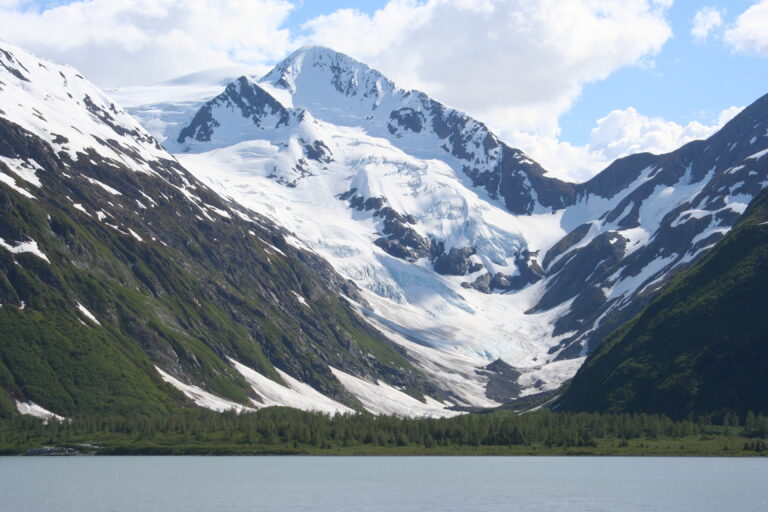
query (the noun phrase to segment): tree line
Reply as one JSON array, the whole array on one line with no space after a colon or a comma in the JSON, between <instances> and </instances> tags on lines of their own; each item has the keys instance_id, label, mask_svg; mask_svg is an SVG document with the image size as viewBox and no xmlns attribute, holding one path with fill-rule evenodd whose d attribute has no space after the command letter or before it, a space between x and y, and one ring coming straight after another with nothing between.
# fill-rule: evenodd
<instances>
[{"instance_id":1,"label":"tree line","mask_svg":"<svg viewBox=\"0 0 768 512\"><path fill-rule=\"evenodd\" d=\"M341 414L332 416L283 408L268 408L256 412L240 413L230 412L218 413L202 410L182 410L172 414L146 417L94 416L75 417L65 421L42 421L26 416L17 416L0 421L0 447L8 448L79 441L112 439L131 444L173 443L207 445L223 444L324 448L358 446L398 447L417 446L424 448L498 446L593 447L599 440L612 439L627 441L635 439L677 439L715 434L727 434L759 439L768 437L768 417L749 413L743 418L727 416L715 427L707 416L694 420L674 421L663 415L636 414L558 413L544 410L526 414L499 412L491 414L468 414L445 419L426 418L410 419L364 414ZM759 441L745 443L745 450L763 448Z\"/></svg>"}]
</instances>

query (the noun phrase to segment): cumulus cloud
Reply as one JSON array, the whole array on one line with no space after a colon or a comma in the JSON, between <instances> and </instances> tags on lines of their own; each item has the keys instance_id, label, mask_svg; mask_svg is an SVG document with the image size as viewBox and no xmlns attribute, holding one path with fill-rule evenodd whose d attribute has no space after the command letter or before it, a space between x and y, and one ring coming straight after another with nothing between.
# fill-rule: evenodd
<instances>
[{"instance_id":1,"label":"cumulus cloud","mask_svg":"<svg viewBox=\"0 0 768 512\"><path fill-rule=\"evenodd\" d=\"M744 107L732 106L722 111L714 124L708 125L695 121L683 125L667 120L645 116L632 107L620 110L614 110L596 122L596 126L591 130L590 139L586 145L578 146L559 141L555 138L539 137L524 133L512 134L513 143L525 148L526 152L538 161L554 175L567 180L582 181L594 175L617 158L640 152L649 152L659 154L670 152L690 141L707 138L738 114Z\"/></svg>"},{"instance_id":2,"label":"cumulus cloud","mask_svg":"<svg viewBox=\"0 0 768 512\"><path fill-rule=\"evenodd\" d=\"M504 134L516 129L554 136L558 130L557 118L572 104L585 84L602 79L623 67L645 63L657 53L672 33L664 16L669 3L649 0L543 0L536 2L524 0L430 0L426 2L391 0L385 7L371 15L348 9L315 19L305 25L305 41L330 46L371 64L407 88L418 88L441 100L486 121Z\"/></svg>"},{"instance_id":3,"label":"cumulus cloud","mask_svg":"<svg viewBox=\"0 0 768 512\"><path fill-rule=\"evenodd\" d=\"M696 139L706 137L712 133L712 128L695 121L685 125L680 125L674 122L658 118L647 117L637 112L633 107L622 110L615 110L597 121L597 126L591 131L590 144L593 148L598 148L609 161L622 156L640 152L665 153L675 149L685 142Z\"/></svg>"},{"instance_id":4,"label":"cumulus cloud","mask_svg":"<svg viewBox=\"0 0 768 512\"><path fill-rule=\"evenodd\" d=\"M104 86L143 84L155 82L198 70L240 63L259 65L266 70L265 64L284 56L292 47L290 31L281 27L294 5L286 0L159 0L80 0L46 9L39 9L26 2L0 0L0 33L4 39L40 54L75 66L97 83Z\"/></svg>"},{"instance_id":5,"label":"cumulus cloud","mask_svg":"<svg viewBox=\"0 0 768 512\"><path fill-rule=\"evenodd\" d=\"M711 31L721 26L723 23L722 14L724 12L716 8L707 6L701 8L696 12L692 21L692 26L691 33L695 41L700 42L706 41Z\"/></svg>"},{"instance_id":6,"label":"cumulus cloud","mask_svg":"<svg viewBox=\"0 0 768 512\"><path fill-rule=\"evenodd\" d=\"M768 0L763 0L750 7L739 16L733 26L725 32L725 39L734 51L740 53L755 54L761 56L768 56Z\"/></svg>"}]
</instances>

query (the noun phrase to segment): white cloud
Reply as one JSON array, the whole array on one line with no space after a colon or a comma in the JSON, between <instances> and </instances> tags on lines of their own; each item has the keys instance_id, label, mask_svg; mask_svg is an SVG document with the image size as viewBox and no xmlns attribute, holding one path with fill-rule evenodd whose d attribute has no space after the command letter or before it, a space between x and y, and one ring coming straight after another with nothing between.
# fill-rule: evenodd
<instances>
[{"instance_id":1,"label":"white cloud","mask_svg":"<svg viewBox=\"0 0 768 512\"><path fill-rule=\"evenodd\" d=\"M671 151L688 141L708 137L717 127L703 125L696 121L684 125L658 118L653 118L641 115L633 107L622 110L615 110L597 121L596 127L591 131L590 146L601 151L608 161L634 153L649 152L660 154Z\"/></svg>"},{"instance_id":2,"label":"white cloud","mask_svg":"<svg viewBox=\"0 0 768 512\"><path fill-rule=\"evenodd\" d=\"M543 0L536 2L524 0L431 0L424 2L409 0L391 0L384 8L371 15L348 9L315 19L305 25L305 41L330 46L371 64L405 87L422 89L437 99L466 111L500 131L503 136L521 130L540 135L556 136L559 130L557 119L576 100L584 84L603 79L620 68L645 63L658 52L672 33L665 18L668 1L626 0Z\"/></svg>"},{"instance_id":3,"label":"white cloud","mask_svg":"<svg viewBox=\"0 0 768 512\"><path fill-rule=\"evenodd\" d=\"M141 0L79 0L68 4L42 10L25 6L26 2L0 0L0 33L4 39L47 57L72 64L101 86L143 84L155 82L198 70L240 63L262 65L282 57L292 48L290 31L281 27L294 5L285 0Z\"/></svg>"},{"instance_id":4,"label":"white cloud","mask_svg":"<svg viewBox=\"0 0 768 512\"><path fill-rule=\"evenodd\" d=\"M735 52L742 53L755 54L761 56L768 56L768 0L763 0L750 7L738 17L733 27L726 31L725 36L726 41Z\"/></svg>"},{"instance_id":5,"label":"white cloud","mask_svg":"<svg viewBox=\"0 0 768 512\"><path fill-rule=\"evenodd\" d=\"M632 107L621 110L614 110L596 122L596 126L592 129L588 145L577 146L549 137L538 137L523 133L513 134L512 141L519 146L526 148L526 152L539 162L555 176L575 181L582 181L594 175L617 158L640 152L649 152L659 154L670 152L690 141L707 138L745 108L732 106L722 111L713 125L705 125L696 121L683 125L662 119L645 116Z\"/></svg>"},{"instance_id":6,"label":"white cloud","mask_svg":"<svg viewBox=\"0 0 768 512\"><path fill-rule=\"evenodd\" d=\"M731 120L742 111L746 107L731 106L721 112L716 123L719 128Z\"/></svg>"},{"instance_id":7,"label":"white cloud","mask_svg":"<svg viewBox=\"0 0 768 512\"><path fill-rule=\"evenodd\" d=\"M696 12L692 21L692 26L691 33L695 41L700 42L706 41L711 31L721 26L723 22L722 15L724 12L714 7L705 6L701 8Z\"/></svg>"}]
</instances>

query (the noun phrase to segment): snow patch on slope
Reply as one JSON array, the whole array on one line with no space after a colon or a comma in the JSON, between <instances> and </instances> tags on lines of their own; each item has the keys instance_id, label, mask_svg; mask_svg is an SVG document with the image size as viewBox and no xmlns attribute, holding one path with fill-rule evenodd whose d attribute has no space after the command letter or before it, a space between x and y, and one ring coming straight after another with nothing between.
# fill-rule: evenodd
<instances>
[{"instance_id":1,"label":"snow patch on slope","mask_svg":"<svg viewBox=\"0 0 768 512\"><path fill-rule=\"evenodd\" d=\"M50 260L48 258L39 248L37 242L31 239L12 245L0 238L0 247L1 247L15 254L30 253L44 260L45 262L50 264Z\"/></svg>"},{"instance_id":2,"label":"snow patch on slope","mask_svg":"<svg viewBox=\"0 0 768 512\"><path fill-rule=\"evenodd\" d=\"M291 407L302 410L320 412L329 414L346 413L354 413L355 411L346 406L327 397L308 385L297 380L281 370L277 369L279 376L286 383L286 387L276 382L235 360L228 358L233 367L242 375L253 389L261 398L261 403L254 402L254 406L258 408L262 407L277 406Z\"/></svg>"},{"instance_id":3,"label":"snow patch on slope","mask_svg":"<svg viewBox=\"0 0 768 512\"><path fill-rule=\"evenodd\" d=\"M54 419L60 422L65 421L65 417L56 414L31 401L27 402L22 402L17 400L15 402L17 410L20 414L32 416L46 421Z\"/></svg>"},{"instance_id":4,"label":"snow patch on slope","mask_svg":"<svg viewBox=\"0 0 768 512\"><path fill-rule=\"evenodd\" d=\"M517 383L525 388L520 395L525 396L535 393L554 390L561 385L563 381L575 374L579 367L584 363L585 357L556 361L550 364L537 368L531 370L525 373L518 379Z\"/></svg>"},{"instance_id":5,"label":"snow patch on slope","mask_svg":"<svg viewBox=\"0 0 768 512\"><path fill-rule=\"evenodd\" d=\"M198 387L193 385L185 384L163 371L159 367L155 366L162 379L180 391L197 405L201 407L219 412L234 410L238 412L250 411L254 411L255 409L217 396Z\"/></svg>"},{"instance_id":6,"label":"snow patch on slope","mask_svg":"<svg viewBox=\"0 0 768 512\"><path fill-rule=\"evenodd\" d=\"M30 193L24 189L19 186L14 178L0 171L0 181L8 186L15 191L27 198L32 199L37 199Z\"/></svg>"},{"instance_id":7,"label":"snow patch on slope","mask_svg":"<svg viewBox=\"0 0 768 512\"><path fill-rule=\"evenodd\" d=\"M332 367L329 368L347 390L357 398L369 412L378 415L389 415L412 418L429 417L453 417L463 413L454 411L446 409L446 405L428 397L422 402L383 382L372 383Z\"/></svg>"},{"instance_id":8,"label":"snow patch on slope","mask_svg":"<svg viewBox=\"0 0 768 512\"><path fill-rule=\"evenodd\" d=\"M119 191L95 179L86 176L86 180L93 184L98 186L107 192L112 195L123 195Z\"/></svg>"},{"instance_id":9,"label":"snow patch on slope","mask_svg":"<svg viewBox=\"0 0 768 512\"><path fill-rule=\"evenodd\" d=\"M36 174L37 171L43 169L34 160L26 161L25 160L0 156L0 161L10 168L15 174L28 183L36 187L40 188L42 185Z\"/></svg>"},{"instance_id":10,"label":"snow patch on slope","mask_svg":"<svg viewBox=\"0 0 768 512\"><path fill-rule=\"evenodd\" d=\"M81 304L77 303L77 310L92 322L100 326L101 325L97 318L86 308Z\"/></svg>"}]
</instances>

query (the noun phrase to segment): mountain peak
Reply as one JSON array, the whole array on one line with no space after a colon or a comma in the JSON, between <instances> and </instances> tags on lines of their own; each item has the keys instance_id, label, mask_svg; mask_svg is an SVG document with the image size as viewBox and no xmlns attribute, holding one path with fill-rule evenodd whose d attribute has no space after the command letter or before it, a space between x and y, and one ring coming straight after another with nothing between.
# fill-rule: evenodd
<instances>
[{"instance_id":1,"label":"mountain peak","mask_svg":"<svg viewBox=\"0 0 768 512\"><path fill-rule=\"evenodd\" d=\"M329 47L321 45L305 45L296 50L285 59L283 60L289 60L308 55L310 56L333 55L331 56L339 55L350 58L350 57Z\"/></svg>"},{"instance_id":2,"label":"mountain peak","mask_svg":"<svg viewBox=\"0 0 768 512\"><path fill-rule=\"evenodd\" d=\"M293 112L285 108L282 104L250 78L246 76L242 76L228 84L222 93L205 104L197 113L189 125L182 129L176 141L181 145L187 141L199 143L212 143L220 145L230 145L240 140L242 133L254 130L275 129L288 125Z\"/></svg>"},{"instance_id":3,"label":"mountain peak","mask_svg":"<svg viewBox=\"0 0 768 512\"><path fill-rule=\"evenodd\" d=\"M439 103L422 92L402 90L378 71L347 55L322 46L310 46L299 49L278 64L273 70L250 87L259 86L259 96L271 96L262 100L243 100L246 108L239 108L241 115L229 116L238 110L228 108L241 101L233 94L225 93L229 98L216 98L204 106L193 122L204 119L206 130L194 132L190 126L181 128L181 135L172 137L183 144L190 133L203 134L195 139L202 143L196 150L210 149L225 140L230 144L256 138L273 138L264 134L264 128L277 129L288 125L281 119L273 123L273 116L279 108L262 109L263 104L279 104L286 110L301 116L309 114L317 121L340 127L362 129L367 135L387 140L400 149L424 159L445 159L471 180L472 186L484 188L490 199L502 201L508 210L520 213L529 213L565 207L573 194L573 186L547 177L544 170L520 151L507 147L482 123L462 112ZM191 151L190 146L184 146L180 152ZM227 104L227 113L218 111ZM258 105L255 112L249 105Z\"/></svg>"},{"instance_id":4,"label":"mountain peak","mask_svg":"<svg viewBox=\"0 0 768 512\"><path fill-rule=\"evenodd\" d=\"M363 63L345 54L323 46L306 46L297 50L279 63L265 76L260 81L288 91L292 94L296 94L302 89L330 85L338 93L344 96L368 95L373 92L380 94L386 90L394 90L394 84L382 74Z\"/></svg>"},{"instance_id":5,"label":"mountain peak","mask_svg":"<svg viewBox=\"0 0 768 512\"><path fill-rule=\"evenodd\" d=\"M299 48L278 63L272 71L267 76L271 75L275 70L282 69L291 66L296 66L301 67L305 61L313 64L328 61L346 62L351 67L356 66L360 66L371 69L367 65L359 61L348 55L325 46L317 45L307 45Z\"/></svg>"}]
</instances>

